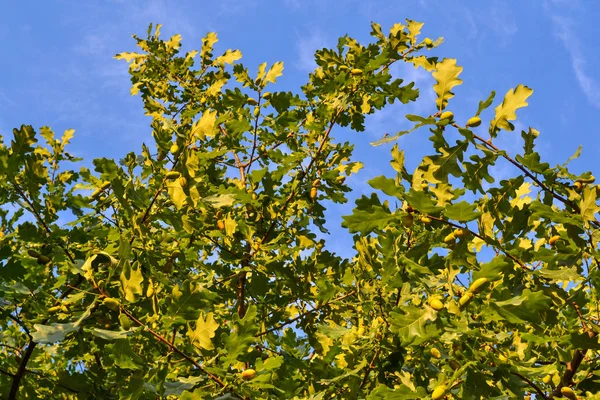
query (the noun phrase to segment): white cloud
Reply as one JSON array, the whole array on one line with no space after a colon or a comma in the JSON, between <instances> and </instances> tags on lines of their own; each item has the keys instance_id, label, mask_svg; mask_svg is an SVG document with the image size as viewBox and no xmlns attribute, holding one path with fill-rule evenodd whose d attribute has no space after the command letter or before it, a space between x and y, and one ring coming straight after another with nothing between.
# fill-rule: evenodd
<instances>
[{"instance_id":1,"label":"white cloud","mask_svg":"<svg viewBox=\"0 0 600 400\"><path fill-rule=\"evenodd\" d=\"M571 60L571 64L577 81L588 100L595 108L600 108L600 85L597 80L592 77L587 71L587 62L581 49L582 46L579 39L573 29L574 22L572 19L555 14L551 16L554 25L556 36L561 40L570 56Z\"/></svg>"},{"instance_id":2,"label":"white cloud","mask_svg":"<svg viewBox=\"0 0 600 400\"><path fill-rule=\"evenodd\" d=\"M517 33L518 29L514 15L508 7L508 3L503 1L495 0L492 4L489 11L489 17L486 19L491 22L490 26L499 37L501 45L505 46L509 44L513 36Z\"/></svg>"},{"instance_id":3,"label":"white cloud","mask_svg":"<svg viewBox=\"0 0 600 400\"><path fill-rule=\"evenodd\" d=\"M296 65L298 69L307 72L313 71L317 66L314 55L315 51L328 46L327 39L325 36L319 29L313 28L309 34L305 36L301 36L297 32L298 40L297 45L298 60Z\"/></svg>"}]
</instances>

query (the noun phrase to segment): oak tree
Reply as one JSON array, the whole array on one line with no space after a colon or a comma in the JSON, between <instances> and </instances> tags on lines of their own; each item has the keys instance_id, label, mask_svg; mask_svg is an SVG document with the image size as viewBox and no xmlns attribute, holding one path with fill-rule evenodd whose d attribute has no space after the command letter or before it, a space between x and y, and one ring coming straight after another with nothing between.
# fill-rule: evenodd
<instances>
[{"instance_id":1,"label":"oak tree","mask_svg":"<svg viewBox=\"0 0 600 400\"><path fill-rule=\"evenodd\" d=\"M141 96L154 141L120 160L97 158L92 171L66 150L75 132L68 130L59 138L49 127L20 126L0 147L0 390L6 398L243 399L443 399L577 398L599 398L598 343L599 251L598 188L591 173L575 174L564 164L551 167L534 148L540 132L533 128L521 132L523 151L514 155L496 145L498 135L517 135L513 122L534 91L519 84L499 100L494 94L459 114L471 117L458 121L453 112L452 90L463 82L457 60L426 55L442 41L419 37L423 24L409 20L386 31L373 22L371 43L363 44L345 35L336 47L315 52L317 67L297 92L276 91L284 63L261 64L256 75L241 63L237 49L215 55L216 33L206 35L199 50L182 54L180 34L163 40L159 26L149 28L145 38L134 36L140 52L116 55L129 64L132 95ZM360 196L342 226L354 237L354 250L337 255L329 248L324 210L347 201L346 178L363 168L353 155L353 143L333 139L337 126L364 132L365 118L391 104L414 102L420 94L414 83L393 77L389 67L402 62L432 73L436 97L432 115L405 115L413 128L384 137L373 145L388 145L404 134L428 134L431 146L416 168L409 167L398 144L389 147L393 175L371 179L372 194ZM515 173L499 182L490 170L496 166Z\"/></svg>"}]
</instances>

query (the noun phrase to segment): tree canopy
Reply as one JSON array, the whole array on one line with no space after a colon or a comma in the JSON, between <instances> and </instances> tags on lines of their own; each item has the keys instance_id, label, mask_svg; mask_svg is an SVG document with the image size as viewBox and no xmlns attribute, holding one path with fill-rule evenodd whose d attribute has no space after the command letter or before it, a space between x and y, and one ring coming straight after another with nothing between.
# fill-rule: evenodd
<instances>
[{"instance_id":1,"label":"tree canopy","mask_svg":"<svg viewBox=\"0 0 600 400\"><path fill-rule=\"evenodd\" d=\"M496 145L498 135L518 136L514 124L519 109L525 107L534 90L519 83L498 100L494 92L474 106L468 121L457 121L452 110L453 91L464 71L454 59L426 56L443 41L419 37L424 24L409 20L386 31L373 22L370 43L362 44L348 36L341 37L336 48L316 51L317 67L297 92L276 91L284 63L261 64L254 75L241 62L237 49L215 56L216 33L206 34L201 49L181 54L181 35L162 39L159 26L150 26L145 38L134 36L140 51L115 56L128 62L132 95L140 96L151 126L153 143L120 159L97 158L91 171L67 150L75 131L67 130L59 139L49 127L14 129L11 142L0 140L0 391L6 398L109 399L187 399L429 399L599 398L598 332L600 276L598 269L598 188L591 173L575 174L565 164L552 166L535 151L539 133L534 127L520 132L522 151L514 155ZM338 255L329 248L324 209L348 201L346 178L364 167L353 155L353 144L334 139L336 126L364 132L365 117L397 102L406 104L419 98L419 89L389 72L393 63L405 63L430 72L435 82L435 114L406 116L413 128L380 138L374 145L388 145L394 174L369 180L373 193L359 197L351 214L343 217L343 226L354 238L354 250ZM404 150L392 142L411 132L429 135L430 148L415 169L405 166ZM510 178L495 180L492 168L507 168Z\"/></svg>"}]
</instances>

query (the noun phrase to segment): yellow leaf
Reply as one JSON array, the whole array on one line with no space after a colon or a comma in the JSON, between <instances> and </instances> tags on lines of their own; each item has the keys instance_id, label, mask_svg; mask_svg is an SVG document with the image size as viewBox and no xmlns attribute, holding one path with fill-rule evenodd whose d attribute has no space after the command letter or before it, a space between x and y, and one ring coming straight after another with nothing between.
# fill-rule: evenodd
<instances>
[{"instance_id":1,"label":"yellow leaf","mask_svg":"<svg viewBox=\"0 0 600 400\"><path fill-rule=\"evenodd\" d=\"M136 298L136 295L140 295L143 293L141 283L143 282L143 278L140 266L138 262L134 262L133 265L126 263L120 276L122 287L126 300L130 302L135 302Z\"/></svg>"},{"instance_id":2,"label":"yellow leaf","mask_svg":"<svg viewBox=\"0 0 600 400\"><path fill-rule=\"evenodd\" d=\"M264 79L266 83L267 82L275 83L277 77L281 76L284 68L284 66L283 62L277 62L273 64L273 65L269 70Z\"/></svg>"},{"instance_id":3,"label":"yellow leaf","mask_svg":"<svg viewBox=\"0 0 600 400\"><path fill-rule=\"evenodd\" d=\"M214 32L209 32L205 38L203 38L203 42L201 52L201 57L205 57L207 55L212 51L214 44L218 42L217 34Z\"/></svg>"},{"instance_id":4,"label":"yellow leaf","mask_svg":"<svg viewBox=\"0 0 600 400\"><path fill-rule=\"evenodd\" d=\"M61 140L62 147L69 143L72 138L73 138L75 130L73 129L67 129L69 130L65 130Z\"/></svg>"},{"instance_id":5,"label":"yellow leaf","mask_svg":"<svg viewBox=\"0 0 600 400\"><path fill-rule=\"evenodd\" d=\"M215 59L213 63L214 65L218 65L222 66L226 64L233 64L234 62L238 60L242 57L242 53L238 50L233 50L229 49L222 55L216 58Z\"/></svg>"},{"instance_id":6,"label":"yellow leaf","mask_svg":"<svg viewBox=\"0 0 600 400\"><path fill-rule=\"evenodd\" d=\"M435 93L439 96L436 100L436 106L440 111L445 108L450 98L454 97L454 95L451 91L453 87L462 84L462 80L457 77L462 72L463 68L456 65L456 59L444 59L443 61L436 64L436 70L432 75L437 83L433 86Z\"/></svg>"},{"instance_id":7,"label":"yellow leaf","mask_svg":"<svg viewBox=\"0 0 600 400\"><path fill-rule=\"evenodd\" d=\"M176 50L180 48L181 44L180 43L182 38L180 34L177 34L173 36L165 43L167 48L168 49L172 49Z\"/></svg>"},{"instance_id":8,"label":"yellow leaf","mask_svg":"<svg viewBox=\"0 0 600 400\"><path fill-rule=\"evenodd\" d=\"M495 137L497 132L501 129L509 131L514 131L514 126L508 121L517 119L516 110L529 105L526 101L529 96L533 93L533 90L528 87L521 84L514 89L510 89L507 93L502 103L495 110L496 114L494 119L491 122L489 131L491 136Z\"/></svg>"},{"instance_id":9,"label":"yellow leaf","mask_svg":"<svg viewBox=\"0 0 600 400\"><path fill-rule=\"evenodd\" d=\"M408 35L411 41L411 44L414 44L416 41L416 36L420 34L421 28L423 27L424 23L411 20L407 19L409 35Z\"/></svg>"},{"instance_id":10,"label":"yellow leaf","mask_svg":"<svg viewBox=\"0 0 600 400\"><path fill-rule=\"evenodd\" d=\"M215 335L215 333L219 326L218 324L214 319L212 312L208 313L205 320L203 313L201 312L195 324L195 329L188 328L187 336L189 337L193 345L208 350L212 350L214 347L211 340Z\"/></svg>"},{"instance_id":11,"label":"yellow leaf","mask_svg":"<svg viewBox=\"0 0 600 400\"><path fill-rule=\"evenodd\" d=\"M203 139L207 136L211 137L214 136L214 132L215 124L217 117L217 111L206 110L203 114L201 118L195 122L192 128L192 135L199 139Z\"/></svg>"},{"instance_id":12,"label":"yellow leaf","mask_svg":"<svg viewBox=\"0 0 600 400\"><path fill-rule=\"evenodd\" d=\"M129 63L134 60L139 58L143 58L147 57L145 55L133 52L123 52L118 54L113 58L118 59L124 59L125 61Z\"/></svg>"},{"instance_id":13,"label":"yellow leaf","mask_svg":"<svg viewBox=\"0 0 600 400\"><path fill-rule=\"evenodd\" d=\"M179 180L174 180L172 181L167 181L166 184L168 192L170 197L177 209L180 209L183 205L187 197L180 184Z\"/></svg>"},{"instance_id":14,"label":"yellow leaf","mask_svg":"<svg viewBox=\"0 0 600 400\"><path fill-rule=\"evenodd\" d=\"M422 55L408 60L407 61L412 63L413 64L415 68L421 67L430 72L435 71L436 67L434 62L429 61L425 56Z\"/></svg>"}]
</instances>

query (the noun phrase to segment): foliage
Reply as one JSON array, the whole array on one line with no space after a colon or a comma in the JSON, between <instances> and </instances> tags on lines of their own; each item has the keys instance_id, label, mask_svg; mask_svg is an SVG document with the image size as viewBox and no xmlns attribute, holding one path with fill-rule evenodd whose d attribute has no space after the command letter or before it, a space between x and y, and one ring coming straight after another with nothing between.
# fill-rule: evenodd
<instances>
[{"instance_id":1,"label":"foliage","mask_svg":"<svg viewBox=\"0 0 600 400\"><path fill-rule=\"evenodd\" d=\"M129 63L133 95L141 95L155 143L118 161L106 158L94 159L94 170L69 168L69 163L81 161L65 151L74 131L57 138L47 126L37 133L28 125L14 130L12 142L0 144L0 296L3 317L0 321L0 388L7 398L248 398L317 399L328 398L405 399L435 398L512 399L536 393L536 398L598 396L598 253L597 188L590 173L575 175L564 165L552 167L535 151L536 129L522 131L523 153L513 157L492 142L499 134L513 135L516 112L533 92L522 84L509 91L489 120L489 137L474 128L495 99L495 93L481 103L468 124L455 121L450 109L462 69L452 60L419 55L442 42L416 38L423 25L410 20L384 34L380 26L372 23L373 43L363 45L345 35L335 48L316 52L317 67L299 93L267 91L283 73L283 63L261 64L252 77L235 50L214 56L215 33L205 36L201 50L180 54L180 35L161 40L159 25L144 38L134 37L142 52L116 55ZM347 201L345 179L363 166L351 158L353 145L332 139L335 125L363 131L365 117L394 102L409 103L419 96L414 84L391 77L390 65L405 62L433 73L437 113L426 116L406 115L415 128L381 139L380 145L411 131L429 129L432 150L410 174L397 144L391 149L391 164L397 175L370 180L375 193L358 198L353 214L343 218L345 228L354 235L356 253L350 259L327 250L324 207ZM506 166L513 167L514 177L496 182L492 169Z\"/></svg>"}]
</instances>

